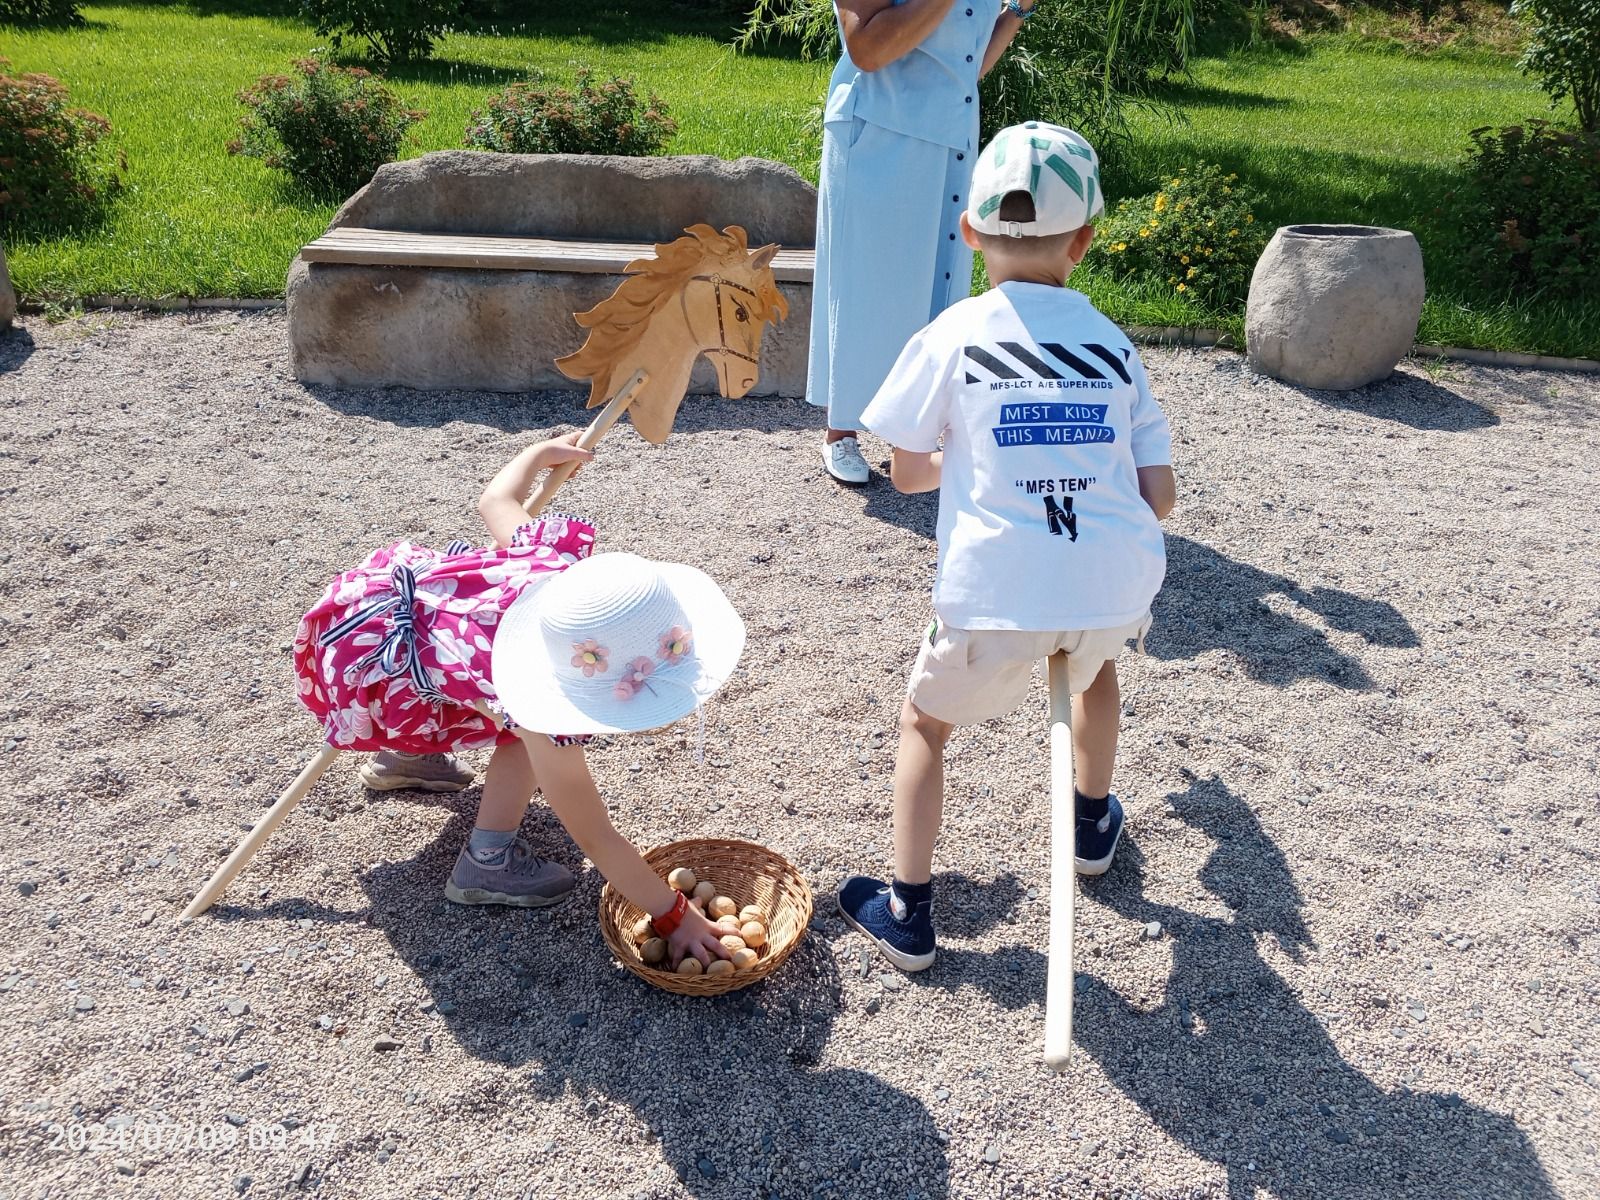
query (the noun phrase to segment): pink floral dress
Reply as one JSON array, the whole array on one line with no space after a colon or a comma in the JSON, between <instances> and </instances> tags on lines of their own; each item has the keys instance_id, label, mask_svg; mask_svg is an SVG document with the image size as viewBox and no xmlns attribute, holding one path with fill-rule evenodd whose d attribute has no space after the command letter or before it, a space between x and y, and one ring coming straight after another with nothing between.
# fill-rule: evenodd
<instances>
[{"instance_id":1,"label":"pink floral dress","mask_svg":"<svg viewBox=\"0 0 1600 1200\"><path fill-rule=\"evenodd\" d=\"M403 541L373 552L363 564L338 576L302 620L293 645L300 700L322 722L329 745L359 751L390 750L421 754L487 747L517 737L473 706L481 700L496 708L490 653L500 618L520 593L592 553L595 534L590 524L566 514L547 514L517 530L509 547L475 548L458 541L440 552Z\"/></svg>"}]
</instances>

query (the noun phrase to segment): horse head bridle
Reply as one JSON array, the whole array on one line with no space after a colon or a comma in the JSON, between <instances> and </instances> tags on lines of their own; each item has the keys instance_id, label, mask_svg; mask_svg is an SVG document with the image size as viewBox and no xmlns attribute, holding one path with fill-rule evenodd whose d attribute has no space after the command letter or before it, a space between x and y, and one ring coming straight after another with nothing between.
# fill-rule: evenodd
<instances>
[{"instance_id":1,"label":"horse head bridle","mask_svg":"<svg viewBox=\"0 0 1600 1200\"><path fill-rule=\"evenodd\" d=\"M719 346L713 350L706 350L705 353L725 353L759 366L758 358L728 344L724 317L723 288L744 293L750 298L752 311L760 302L760 295L750 288L733 282L717 274L690 276L690 282L696 281L707 282L713 286L717 317ZM680 302L684 310L686 325L688 322L687 297L680 292ZM751 317L744 307L740 306L740 321L748 321Z\"/></svg>"}]
</instances>

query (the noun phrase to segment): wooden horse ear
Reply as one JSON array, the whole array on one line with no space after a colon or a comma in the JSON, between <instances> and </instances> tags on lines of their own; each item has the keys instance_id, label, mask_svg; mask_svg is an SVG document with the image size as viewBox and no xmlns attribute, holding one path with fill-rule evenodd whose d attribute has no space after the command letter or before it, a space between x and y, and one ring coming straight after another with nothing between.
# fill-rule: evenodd
<instances>
[{"instance_id":1,"label":"wooden horse ear","mask_svg":"<svg viewBox=\"0 0 1600 1200\"><path fill-rule=\"evenodd\" d=\"M778 244L774 243L762 247L754 251L748 265L755 269L764 269L770 266L780 248Z\"/></svg>"}]
</instances>

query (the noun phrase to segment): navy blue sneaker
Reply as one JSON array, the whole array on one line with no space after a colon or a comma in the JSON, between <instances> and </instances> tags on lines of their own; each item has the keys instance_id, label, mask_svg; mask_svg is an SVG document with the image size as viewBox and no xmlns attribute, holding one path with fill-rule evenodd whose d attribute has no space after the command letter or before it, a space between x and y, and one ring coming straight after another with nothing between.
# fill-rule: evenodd
<instances>
[{"instance_id":1,"label":"navy blue sneaker","mask_svg":"<svg viewBox=\"0 0 1600 1200\"><path fill-rule=\"evenodd\" d=\"M890 886L873 878L858 876L849 879L840 887L837 898L840 912L845 921L871 939L892 964L907 972L923 971L933 964L936 955L934 926L931 917L931 902L925 901L908 908L896 897L892 898ZM904 911L898 917L893 909L897 907Z\"/></svg>"},{"instance_id":2,"label":"navy blue sneaker","mask_svg":"<svg viewBox=\"0 0 1600 1200\"><path fill-rule=\"evenodd\" d=\"M1088 800L1079 793L1077 799L1077 819L1075 833L1075 863L1077 874L1096 876L1106 873L1112 863L1124 826L1124 815L1122 807L1116 796L1111 795L1102 800Z\"/></svg>"}]
</instances>

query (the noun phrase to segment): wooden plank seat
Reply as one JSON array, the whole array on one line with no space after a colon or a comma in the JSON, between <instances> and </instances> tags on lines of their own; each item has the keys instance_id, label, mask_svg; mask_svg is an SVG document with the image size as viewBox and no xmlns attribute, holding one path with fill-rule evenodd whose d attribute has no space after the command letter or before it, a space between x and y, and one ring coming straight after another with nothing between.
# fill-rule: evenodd
<instances>
[{"instance_id":1,"label":"wooden plank seat","mask_svg":"<svg viewBox=\"0 0 1600 1200\"><path fill-rule=\"evenodd\" d=\"M621 274L629 262L655 254L651 243L426 233L346 226L331 229L301 249L301 257L305 262L417 267L549 271L589 274ZM812 248L784 248L779 251L772 266L778 282L812 283L816 256Z\"/></svg>"}]
</instances>

